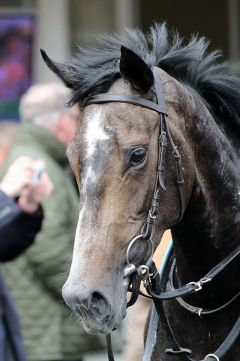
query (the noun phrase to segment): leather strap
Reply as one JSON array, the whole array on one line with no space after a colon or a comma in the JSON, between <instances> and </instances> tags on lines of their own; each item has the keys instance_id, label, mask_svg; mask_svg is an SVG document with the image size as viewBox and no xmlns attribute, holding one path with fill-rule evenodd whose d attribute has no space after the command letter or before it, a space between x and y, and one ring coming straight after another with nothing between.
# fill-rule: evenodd
<instances>
[{"instance_id":1,"label":"leather strap","mask_svg":"<svg viewBox=\"0 0 240 361\"><path fill-rule=\"evenodd\" d=\"M240 255L240 246L239 246L234 250L225 258L217 265L212 269L203 277L198 281L196 282L191 282L185 285L167 292L163 292L160 294L155 293L152 289L151 294L153 298L160 300L166 300L184 296L189 294L195 292L201 291L205 284L210 282L216 278L228 265Z\"/></svg>"},{"instance_id":2,"label":"leather strap","mask_svg":"<svg viewBox=\"0 0 240 361\"><path fill-rule=\"evenodd\" d=\"M179 223L182 218L184 213L185 196L184 195L183 187L182 187L184 183L183 170L181 155L177 147L174 142L170 131L168 125L166 121L166 132L172 148L176 165L177 177L177 185L179 193L180 198L181 210L180 216L178 220Z\"/></svg>"},{"instance_id":3,"label":"leather strap","mask_svg":"<svg viewBox=\"0 0 240 361\"><path fill-rule=\"evenodd\" d=\"M151 312L149 323L148 331L144 351L143 361L150 361L156 346L157 342L157 337L156 337L159 324L159 319L155 306L153 305Z\"/></svg>"},{"instance_id":4,"label":"leather strap","mask_svg":"<svg viewBox=\"0 0 240 361\"><path fill-rule=\"evenodd\" d=\"M232 329L225 340L215 352L214 354L221 360L224 356L235 343L239 337L240 335L240 316L239 316ZM206 357L204 361L208 361ZM211 361L211 359L208 360Z\"/></svg>"},{"instance_id":5,"label":"leather strap","mask_svg":"<svg viewBox=\"0 0 240 361\"><path fill-rule=\"evenodd\" d=\"M162 302L155 298L153 298L154 303L159 317L162 323L169 341L172 346L172 349L167 349L166 351L167 355L178 356L180 360L185 361L198 361L190 357L191 350L180 347L172 329L167 316ZM235 343L240 335L240 315L226 338L217 350L212 354L206 355L202 361L212 361L216 360L220 361ZM172 264L174 260L173 254L170 254L168 261L162 275L160 285L162 292L166 293L165 290L167 286L168 278ZM145 361L151 361L151 357L150 359ZM154 284L152 286L154 289ZM226 258L229 259L229 257Z\"/></svg>"},{"instance_id":6,"label":"leather strap","mask_svg":"<svg viewBox=\"0 0 240 361\"><path fill-rule=\"evenodd\" d=\"M137 268L135 273L132 276L131 285L132 283L131 296L131 297L127 304L127 307L134 305L137 300L139 293L140 288L142 279L142 273L141 269Z\"/></svg>"},{"instance_id":7,"label":"leather strap","mask_svg":"<svg viewBox=\"0 0 240 361\"><path fill-rule=\"evenodd\" d=\"M212 269L203 277L206 279L210 278L212 279L214 278L220 273L233 261L240 255L240 245L235 249L226 257Z\"/></svg>"},{"instance_id":8,"label":"leather strap","mask_svg":"<svg viewBox=\"0 0 240 361\"><path fill-rule=\"evenodd\" d=\"M115 361L114 358L113 350L112 349L111 334L107 334L106 336L107 344L108 360L111 361Z\"/></svg>"},{"instance_id":9,"label":"leather strap","mask_svg":"<svg viewBox=\"0 0 240 361\"><path fill-rule=\"evenodd\" d=\"M176 298L176 300L180 305L182 307L191 313L196 315L200 317L214 314L223 310L233 303L240 295L240 291L236 294L229 300L224 304L214 309L202 309L204 308L194 306L186 302L183 298L179 297ZM176 266L176 260L174 260L174 261L171 268L169 276L169 281L170 287L171 289L175 289L174 284L174 273Z\"/></svg>"},{"instance_id":10,"label":"leather strap","mask_svg":"<svg viewBox=\"0 0 240 361\"><path fill-rule=\"evenodd\" d=\"M163 302L159 302L159 300L158 299L153 297L153 301L159 317L159 321L163 326L165 330L167 338L172 347L172 349L167 349L166 351L169 356L173 350L173 355L175 355L179 357L182 361L192 361L189 355L191 352L191 350L181 351L186 349L184 349L180 347L172 329L167 316L164 309ZM161 276L160 286L160 290L163 294L164 293L166 289L168 280L168 277L173 260L173 250L172 250L167 261L164 269ZM157 288L156 290L153 283L152 286L151 292L157 292Z\"/></svg>"},{"instance_id":11,"label":"leather strap","mask_svg":"<svg viewBox=\"0 0 240 361\"><path fill-rule=\"evenodd\" d=\"M169 113L168 112L167 108L163 105L154 103L155 102L146 99L128 95L118 94L108 94L102 93L104 94L100 94L92 96L88 99L84 105L84 106L92 104L98 104L110 102L119 102L132 104L141 106L142 107L167 115Z\"/></svg>"},{"instance_id":12,"label":"leather strap","mask_svg":"<svg viewBox=\"0 0 240 361\"><path fill-rule=\"evenodd\" d=\"M153 298L154 299L162 300L162 301L166 300L175 299L175 298L184 296L190 294L194 292L196 288L193 284L188 284L173 290L165 292L163 292L160 294L155 293L152 289L151 291L151 295Z\"/></svg>"},{"instance_id":13,"label":"leather strap","mask_svg":"<svg viewBox=\"0 0 240 361\"><path fill-rule=\"evenodd\" d=\"M211 315L219 312L225 309L229 306L237 299L240 297L240 292L239 292L227 302L224 304L214 309L202 309L204 308L194 306L190 304L185 301L180 297L176 298L176 300L179 304L181 306L185 309L191 313L196 315L200 317L205 316Z\"/></svg>"}]
</instances>

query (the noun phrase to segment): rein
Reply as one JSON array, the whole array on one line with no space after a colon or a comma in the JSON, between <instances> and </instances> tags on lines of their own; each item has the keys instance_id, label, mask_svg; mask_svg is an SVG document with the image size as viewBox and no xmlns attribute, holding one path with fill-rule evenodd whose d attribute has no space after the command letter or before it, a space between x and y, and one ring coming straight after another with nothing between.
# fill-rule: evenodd
<instances>
[{"instance_id":1,"label":"rein","mask_svg":"<svg viewBox=\"0 0 240 361\"><path fill-rule=\"evenodd\" d=\"M176 175L176 184L178 189L180 206L180 212L178 222L182 219L184 211L185 201L183 186L184 182L181 155L177 147L174 142L166 120L168 112L164 99L162 84L160 78L154 70L155 91L157 103L139 97L120 94L99 94L91 97L86 101L85 105L96 104L101 104L111 102L120 102L134 104L155 111L159 114L159 129L158 146L159 150L155 184L152 198L147 218L139 234L134 237L129 244L126 254L126 258L127 264L124 270L124 277L130 278L132 287L129 289L132 293L131 297L127 304L128 308L136 302L139 294L153 299L157 313L164 327L167 337L173 347L164 351L170 356L178 356L180 360L187 361L198 361L189 357L192 351L188 349L180 347L176 339L163 306L163 301L172 299L176 299L182 307L195 314L202 315L207 315L222 310L235 300L240 294L240 292L224 305L215 310L204 311L203 309L192 306L186 303L181 297L201 291L206 283L209 283L223 271L234 259L240 255L240 246L216 266L197 282L190 282L185 285L178 288L173 288L174 257L171 254L160 277L160 275L152 259L154 251L153 239L155 228L155 224L160 208L160 189L166 190L164 179L165 173L165 161L168 144L170 144L175 161ZM239 316L231 331L218 349L214 353L206 355L204 359L199 361L220 361L236 341L240 334L240 318ZM132 248L140 239L147 242L150 248L150 256L144 265L136 266L130 261L130 252ZM112 352L110 335L107 335L108 355L110 361L114 361L114 357ZM143 281L149 296L142 294L140 290L141 281ZM170 276L171 291L166 291L167 284ZM143 361L151 361L152 357L152 353L146 358Z\"/></svg>"}]
</instances>

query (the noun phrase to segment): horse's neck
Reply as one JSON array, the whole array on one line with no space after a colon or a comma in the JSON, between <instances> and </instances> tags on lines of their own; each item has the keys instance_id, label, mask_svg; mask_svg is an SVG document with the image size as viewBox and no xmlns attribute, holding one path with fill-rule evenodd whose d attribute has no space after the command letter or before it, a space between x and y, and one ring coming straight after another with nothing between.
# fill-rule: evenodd
<instances>
[{"instance_id":1,"label":"horse's neck","mask_svg":"<svg viewBox=\"0 0 240 361\"><path fill-rule=\"evenodd\" d=\"M172 229L174 243L176 252L179 275L183 282L199 279L221 260L231 252L240 242L240 173L239 160L236 150L228 140L227 136L221 131L212 119L198 119L198 123L188 128L192 151L195 156L196 182L192 195L186 209L184 217L180 223Z\"/></svg>"}]
</instances>

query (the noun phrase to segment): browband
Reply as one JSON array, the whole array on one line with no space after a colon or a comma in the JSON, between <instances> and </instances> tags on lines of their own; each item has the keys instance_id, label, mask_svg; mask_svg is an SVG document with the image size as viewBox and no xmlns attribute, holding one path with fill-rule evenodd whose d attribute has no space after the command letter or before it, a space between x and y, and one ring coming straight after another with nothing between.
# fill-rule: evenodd
<instances>
[{"instance_id":1,"label":"browband","mask_svg":"<svg viewBox=\"0 0 240 361\"><path fill-rule=\"evenodd\" d=\"M141 106L142 107L150 109L157 112L161 114L168 115L168 110L166 106L162 105L146 99L128 95L116 94L110 94L102 93L104 94L100 94L92 96L86 101L85 106L90 104L94 104L112 102L119 102L128 103Z\"/></svg>"}]
</instances>

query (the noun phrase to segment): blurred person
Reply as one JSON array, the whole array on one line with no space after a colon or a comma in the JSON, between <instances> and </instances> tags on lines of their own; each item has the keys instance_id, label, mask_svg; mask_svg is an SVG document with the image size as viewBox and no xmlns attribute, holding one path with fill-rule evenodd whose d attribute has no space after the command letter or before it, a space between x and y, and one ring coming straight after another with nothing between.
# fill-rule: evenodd
<instances>
[{"instance_id":1,"label":"blurred person","mask_svg":"<svg viewBox=\"0 0 240 361\"><path fill-rule=\"evenodd\" d=\"M44 219L42 229L39 233L33 246L19 258L4 267L4 273L14 299L21 318L24 339L29 361L51 361L55 360L78 361L86 351L92 351L100 349L105 343L105 339L101 335L91 336L86 333L81 325L77 325L70 318L70 314L62 299L61 289L67 277L67 273L71 259L79 206L79 198L68 172L68 161L66 155L66 147L75 134L77 118L79 111L77 107L67 108L65 106L70 94L67 88L59 84L45 84L32 86L20 101L20 114L22 123L15 146L13 148L7 164L22 155L44 160L47 172L53 184L53 191L49 197L43 201Z\"/></svg>"},{"instance_id":2,"label":"blurred person","mask_svg":"<svg viewBox=\"0 0 240 361\"><path fill-rule=\"evenodd\" d=\"M2 166L16 138L19 127L19 124L10 120L5 120L0 122L0 167Z\"/></svg>"},{"instance_id":3,"label":"blurred person","mask_svg":"<svg viewBox=\"0 0 240 361\"><path fill-rule=\"evenodd\" d=\"M34 161L30 158L26 157L19 157L8 169L0 184L0 262L4 262L9 261L17 256L33 243L34 239L33 235L37 234L41 227L43 215L42 209L40 206L42 199L52 191L52 185L45 171L40 175L38 183L34 185L34 175L35 165L42 164L42 160Z\"/></svg>"},{"instance_id":4,"label":"blurred person","mask_svg":"<svg viewBox=\"0 0 240 361\"><path fill-rule=\"evenodd\" d=\"M0 262L10 261L20 255L28 247L33 243L36 235L40 230L43 218L43 214L41 204L42 199L48 195L52 189L52 185L45 171L39 177L38 184L33 184L34 169L37 163L30 158L20 157L9 167L0 184ZM1 361L27 361L23 345L18 317L14 305L4 281L3 277L0 276L0 358Z\"/></svg>"}]
</instances>

